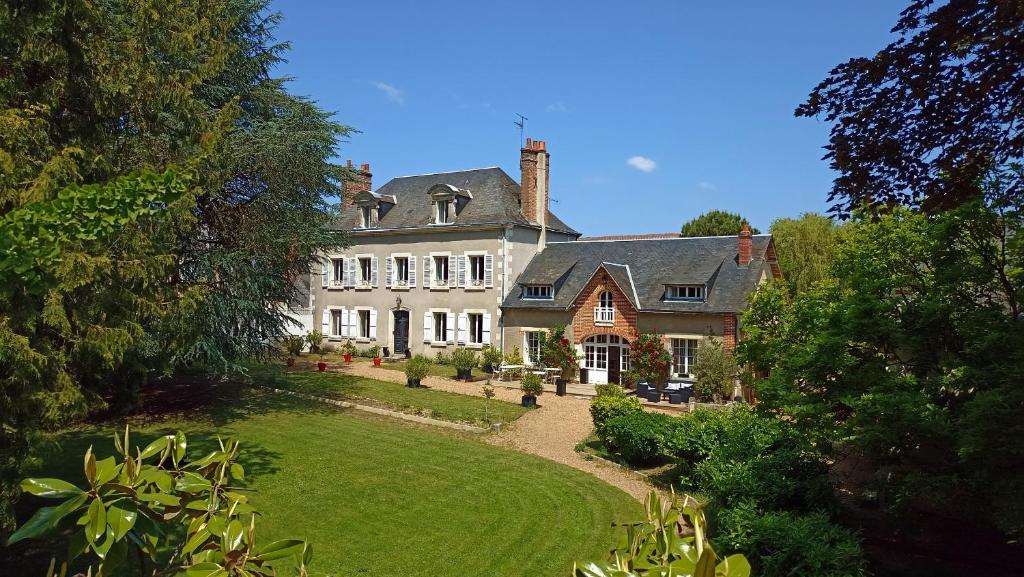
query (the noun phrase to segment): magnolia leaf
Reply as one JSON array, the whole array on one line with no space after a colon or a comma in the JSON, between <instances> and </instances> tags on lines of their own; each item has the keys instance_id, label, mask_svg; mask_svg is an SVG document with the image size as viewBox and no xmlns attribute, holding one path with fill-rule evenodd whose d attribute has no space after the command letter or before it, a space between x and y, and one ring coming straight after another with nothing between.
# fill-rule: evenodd
<instances>
[{"instance_id":1,"label":"magnolia leaf","mask_svg":"<svg viewBox=\"0 0 1024 577\"><path fill-rule=\"evenodd\" d=\"M62 499L79 495L84 494L83 490L68 482L58 479L48 479L50 478L38 479L29 478L22 481L20 485L22 490L28 493L45 498Z\"/></svg>"},{"instance_id":2,"label":"magnolia leaf","mask_svg":"<svg viewBox=\"0 0 1024 577\"><path fill-rule=\"evenodd\" d=\"M177 431L174 437L174 448L175 462L180 463L184 458L186 454L187 440L183 432Z\"/></svg>"},{"instance_id":3,"label":"magnolia leaf","mask_svg":"<svg viewBox=\"0 0 1024 577\"><path fill-rule=\"evenodd\" d=\"M185 569L185 573L186 577L219 577L227 574L227 571L217 564L212 562L203 562L191 566Z\"/></svg>"},{"instance_id":4,"label":"magnolia leaf","mask_svg":"<svg viewBox=\"0 0 1024 577\"><path fill-rule=\"evenodd\" d=\"M42 507L24 524L20 527L8 538L7 543L9 545L25 539L37 538L46 534L52 529L51 519L57 507Z\"/></svg>"},{"instance_id":5,"label":"magnolia leaf","mask_svg":"<svg viewBox=\"0 0 1024 577\"><path fill-rule=\"evenodd\" d=\"M112 456L96 462L96 478L95 485L100 486L114 479L120 471L121 467Z\"/></svg>"},{"instance_id":6,"label":"magnolia leaf","mask_svg":"<svg viewBox=\"0 0 1024 577\"><path fill-rule=\"evenodd\" d=\"M222 550L225 554L240 547L242 543L242 539L245 529L241 522L235 519L228 523L223 533L223 537L221 545Z\"/></svg>"},{"instance_id":7,"label":"magnolia leaf","mask_svg":"<svg viewBox=\"0 0 1024 577\"><path fill-rule=\"evenodd\" d=\"M95 485L96 471L96 462L95 457L92 452L92 445L87 450L84 460L84 470L86 478L89 481L90 485Z\"/></svg>"},{"instance_id":8,"label":"magnolia leaf","mask_svg":"<svg viewBox=\"0 0 1024 577\"><path fill-rule=\"evenodd\" d=\"M232 463L230 468L231 476L238 480L244 480L244 469L242 465L238 463Z\"/></svg>"},{"instance_id":9,"label":"magnolia leaf","mask_svg":"<svg viewBox=\"0 0 1024 577\"><path fill-rule=\"evenodd\" d=\"M305 546L305 542L301 540L288 539L273 542L265 546L259 550L255 557L265 562L280 559L301 555Z\"/></svg>"},{"instance_id":10,"label":"magnolia leaf","mask_svg":"<svg viewBox=\"0 0 1024 577\"><path fill-rule=\"evenodd\" d=\"M190 493L196 493L201 491L210 489L212 486L210 481L194 473L187 473L178 479L175 485L175 490Z\"/></svg>"},{"instance_id":11,"label":"magnolia leaf","mask_svg":"<svg viewBox=\"0 0 1024 577\"><path fill-rule=\"evenodd\" d=\"M92 501L86 514L87 521L85 525L86 538L94 547L97 541L104 533L106 529L106 509L101 499L97 498Z\"/></svg>"},{"instance_id":12,"label":"magnolia leaf","mask_svg":"<svg viewBox=\"0 0 1024 577\"><path fill-rule=\"evenodd\" d=\"M149 502L151 502L167 506L178 506L180 503L180 499L176 496L163 493L153 492L155 493L142 493L138 495L138 499Z\"/></svg>"},{"instance_id":13,"label":"magnolia leaf","mask_svg":"<svg viewBox=\"0 0 1024 577\"><path fill-rule=\"evenodd\" d=\"M102 559L106 559L108 551L110 550L115 540L113 534L113 530L109 527L105 527L105 538L101 543L92 545L93 551Z\"/></svg>"},{"instance_id":14,"label":"magnolia leaf","mask_svg":"<svg viewBox=\"0 0 1024 577\"><path fill-rule=\"evenodd\" d=\"M112 505L107 512L107 522L109 526L113 531L115 540L119 540L123 538L126 533L134 527L138 514L136 506L129 501L122 501Z\"/></svg>"},{"instance_id":15,"label":"magnolia leaf","mask_svg":"<svg viewBox=\"0 0 1024 577\"><path fill-rule=\"evenodd\" d=\"M210 536L210 534L206 527L202 527L188 539L182 549L182 553L186 555L190 554L204 544Z\"/></svg>"},{"instance_id":16,"label":"magnolia leaf","mask_svg":"<svg viewBox=\"0 0 1024 577\"><path fill-rule=\"evenodd\" d=\"M747 559L743 555L735 554L727 557L718 564L716 571L718 576L727 577L749 577L751 573L751 568Z\"/></svg>"},{"instance_id":17,"label":"magnolia leaf","mask_svg":"<svg viewBox=\"0 0 1024 577\"><path fill-rule=\"evenodd\" d=\"M715 573L716 569L715 565L716 559L713 553L709 547L705 547L705 548L697 562L693 573L693 577L716 577Z\"/></svg>"},{"instance_id":18,"label":"magnolia leaf","mask_svg":"<svg viewBox=\"0 0 1024 577\"><path fill-rule=\"evenodd\" d=\"M168 436L163 436L151 442L141 453L141 459L146 459L164 450L168 444Z\"/></svg>"}]
</instances>

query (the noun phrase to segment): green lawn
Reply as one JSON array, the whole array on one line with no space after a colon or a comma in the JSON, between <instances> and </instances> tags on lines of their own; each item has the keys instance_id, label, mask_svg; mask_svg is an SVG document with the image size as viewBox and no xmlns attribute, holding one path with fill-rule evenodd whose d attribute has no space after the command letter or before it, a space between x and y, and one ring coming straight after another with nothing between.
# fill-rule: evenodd
<instances>
[{"instance_id":1,"label":"green lawn","mask_svg":"<svg viewBox=\"0 0 1024 577\"><path fill-rule=\"evenodd\" d=\"M315 550L313 569L319 575L410 576L567 577L574 560L602 558L615 540L611 522L633 520L641 515L640 505L624 493L582 472L539 458L487 445L479 437L372 416L352 410L338 410L300 399L246 390L243 402L232 387L224 385L205 391L218 399L197 399L202 393L174 396L175 402L199 404L177 407L178 417L151 415L137 428L136 444L144 445L152 437L180 428L189 434L190 454L202 454L221 435L241 439L248 484L256 491L254 502L263 515L259 536L263 542L286 537L308 538ZM81 456L90 444L99 457L112 454L109 423L63 433L38 444L42 465L39 475L81 480ZM7 565L11 575L42 575L44 559L20 553Z\"/></svg>"},{"instance_id":2,"label":"green lawn","mask_svg":"<svg viewBox=\"0 0 1024 577\"><path fill-rule=\"evenodd\" d=\"M425 387L409 388L403 384L360 377L333 372L319 372L301 368L287 372L275 364L250 367L253 382L279 388L341 400L363 403L449 421L482 424L486 421L507 423L514 420L529 410L520 405L494 399L488 400L483 397L481 385L479 397L434 390Z\"/></svg>"}]
</instances>

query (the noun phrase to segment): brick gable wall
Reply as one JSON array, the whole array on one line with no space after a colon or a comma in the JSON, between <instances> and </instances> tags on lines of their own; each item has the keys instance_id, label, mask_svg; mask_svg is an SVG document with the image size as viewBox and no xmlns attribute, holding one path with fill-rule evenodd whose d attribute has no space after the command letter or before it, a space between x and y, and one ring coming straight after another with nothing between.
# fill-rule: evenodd
<instances>
[{"instance_id":1,"label":"brick gable wall","mask_svg":"<svg viewBox=\"0 0 1024 577\"><path fill-rule=\"evenodd\" d=\"M574 343L580 343L591 336L599 334L613 334L630 341L634 340L637 334L637 311L610 276L603 269L598 271L585 287L574 304L574 311L572 325ZM612 293L613 307L615 311L614 323L607 325L597 325L594 321L594 309L600 304L600 294L606 290Z\"/></svg>"}]
</instances>

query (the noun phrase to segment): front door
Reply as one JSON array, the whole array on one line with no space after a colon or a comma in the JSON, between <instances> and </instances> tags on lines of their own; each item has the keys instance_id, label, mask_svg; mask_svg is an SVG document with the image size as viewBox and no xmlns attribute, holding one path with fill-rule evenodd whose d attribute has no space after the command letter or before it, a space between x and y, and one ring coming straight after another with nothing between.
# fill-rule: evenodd
<instances>
[{"instance_id":1,"label":"front door","mask_svg":"<svg viewBox=\"0 0 1024 577\"><path fill-rule=\"evenodd\" d=\"M620 348L615 346L610 346L608 349L608 370L607 383L619 383L620 373Z\"/></svg>"},{"instance_id":2,"label":"front door","mask_svg":"<svg viewBox=\"0 0 1024 577\"><path fill-rule=\"evenodd\" d=\"M397 310L393 312L394 318L394 330L393 334L394 342L394 353L397 355L404 355L409 346L409 312Z\"/></svg>"}]
</instances>

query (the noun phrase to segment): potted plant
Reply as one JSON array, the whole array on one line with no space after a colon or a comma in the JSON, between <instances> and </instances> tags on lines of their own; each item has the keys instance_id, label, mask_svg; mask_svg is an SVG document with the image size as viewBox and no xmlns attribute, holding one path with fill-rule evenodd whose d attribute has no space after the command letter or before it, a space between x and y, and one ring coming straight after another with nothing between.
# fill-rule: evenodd
<instances>
[{"instance_id":1,"label":"potted plant","mask_svg":"<svg viewBox=\"0 0 1024 577\"><path fill-rule=\"evenodd\" d=\"M542 380L540 376L531 372L525 372L522 377L521 382L521 390L524 393L521 400L522 406L527 407L536 406L536 399L544 392Z\"/></svg>"},{"instance_id":2,"label":"potted plant","mask_svg":"<svg viewBox=\"0 0 1024 577\"><path fill-rule=\"evenodd\" d=\"M341 348L343 355L344 362L351 363L353 355L356 353L356 349L354 345L351 341L346 341Z\"/></svg>"},{"instance_id":3,"label":"potted plant","mask_svg":"<svg viewBox=\"0 0 1024 577\"><path fill-rule=\"evenodd\" d=\"M579 360L575 348L564 335L566 330L564 325L552 327L550 332L543 341L541 356L546 367L556 367L561 369L556 381L556 391L559 396L564 396L567 383L574 380L579 368Z\"/></svg>"},{"instance_id":4,"label":"potted plant","mask_svg":"<svg viewBox=\"0 0 1024 577\"><path fill-rule=\"evenodd\" d=\"M333 351L333 347L328 344L318 346L319 360L317 367L319 372L323 372L327 369L327 364L325 361L325 356Z\"/></svg>"},{"instance_id":5,"label":"potted plant","mask_svg":"<svg viewBox=\"0 0 1024 577\"><path fill-rule=\"evenodd\" d=\"M382 360L380 353L381 349L380 345L375 345L369 348L369 353L372 358L374 366L378 367L381 366Z\"/></svg>"},{"instance_id":6,"label":"potted plant","mask_svg":"<svg viewBox=\"0 0 1024 577\"><path fill-rule=\"evenodd\" d=\"M284 345L288 354L287 361L287 366L294 366L297 357L300 356L305 344L305 337L298 335L290 335L284 338Z\"/></svg>"},{"instance_id":7,"label":"potted plant","mask_svg":"<svg viewBox=\"0 0 1024 577\"><path fill-rule=\"evenodd\" d=\"M310 353L319 353L324 340L324 334L318 330L313 330L307 334L306 339L310 347Z\"/></svg>"},{"instance_id":8,"label":"potted plant","mask_svg":"<svg viewBox=\"0 0 1024 577\"><path fill-rule=\"evenodd\" d=\"M459 348L453 352L451 356L452 364L456 370L456 380L472 381L472 369L478 365L479 359L477 353L471 349L463 348Z\"/></svg>"},{"instance_id":9,"label":"potted plant","mask_svg":"<svg viewBox=\"0 0 1024 577\"><path fill-rule=\"evenodd\" d=\"M405 370L407 377L407 386L413 388L421 386L421 379L425 377L429 372L431 364L430 359L422 355L416 355L407 362Z\"/></svg>"},{"instance_id":10,"label":"potted plant","mask_svg":"<svg viewBox=\"0 0 1024 577\"><path fill-rule=\"evenodd\" d=\"M493 374L502 361L502 356L501 351L492 345L486 345L481 351L482 369L489 374Z\"/></svg>"}]
</instances>

